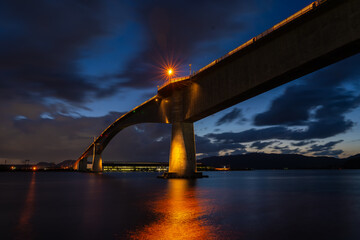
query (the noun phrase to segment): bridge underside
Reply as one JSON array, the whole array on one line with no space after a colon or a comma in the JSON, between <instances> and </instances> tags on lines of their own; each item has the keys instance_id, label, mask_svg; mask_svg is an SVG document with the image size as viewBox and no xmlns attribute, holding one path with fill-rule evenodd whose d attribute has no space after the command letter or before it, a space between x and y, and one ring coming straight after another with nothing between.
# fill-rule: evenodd
<instances>
[{"instance_id":1,"label":"bridge underside","mask_svg":"<svg viewBox=\"0 0 360 240\"><path fill-rule=\"evenodd\" d=\"M185 80L169 84L159 89L158 94L118 119L111 125L94 141L77 161L75 166L80 170L86 168L87 156L94 155L92 171L101 171L101 153L114 136L124 128L134 124L150 122L157 123L169 123L173 124L169 167L169 172L164 177L200 177L196 170L195 146L193 122L201 119L233 105L331 64L358 53L360 49L360 0L327 0L320 4L312 4L310 10L278 28L273 27L269 33L253 38L250 44L240 50L234 52L219 61L215 61L212 65Z\"/></svg>"},{"instance_id":2,"label":"bridge underside","mask_svg":"<svg viewBox=\"0 0 360 240\"><path fill-rule=\"evenodd\" d=\"M149 122L158 123L171 123L170 120L172 121L172 133L169 168L169 172L159 177L168 178L196 178L203 177L201 173L198 173L196 169L195 144L195 140L193 123L189 123L180 121L175 121L184 114L181 107L183 104L183 99L181 95L176 95L174 99L177 107L175 107L169 101L158 96L155 96L143 104L122 116L106 129L88 148L76 162L74 168L80 171L102 172L102 160L101 156L102 152L114 136L123 129L129 126L136 124ZM87 169L88 163L88 159L92 157L91 169Z\"/></svg>"},{"instance_id":3,"label":"bridge underside","mask_svg":"<svg viewBox=\"0 0 360 240\"><path fill-rule=\"evenodd\" d=\"M283 26L260 38L256 37L250 45L218 62L210 67L192 77L190 86L183 89L185 114L182 120L190 122L194 122L222 110L279 86L353 55L359 53L360 49L360 0L328 0L319 6Z\"/></svg>"}]
</instances>

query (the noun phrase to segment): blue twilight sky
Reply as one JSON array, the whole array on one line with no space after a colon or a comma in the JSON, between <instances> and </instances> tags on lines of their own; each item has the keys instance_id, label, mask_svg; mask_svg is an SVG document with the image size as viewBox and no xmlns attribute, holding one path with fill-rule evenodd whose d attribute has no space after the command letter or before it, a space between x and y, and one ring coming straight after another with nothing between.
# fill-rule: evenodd
<instances>
[{"instance_id":1,"label":"blue twilight sky","mask_svg":"<svg viewBox=\"0 0 360 240\"><path fill-rule=\"evenodd\" d=\"M40 1L4 0L0 5L0 162L23 162L26 158L35 163L40 161L59 162L66 159L76 159L90 143L91 139L124 113L156 94L156 86L162 83L162 65L173 61L179 65L178 76L188 74L188 63L196 71L279 22L312 2L305 0L282 1L278 0L227 0L172 1L160 0L151 1L117 0L46 0ZM360 127L358 123L360 112L360 73L358 68L360 56L354 56L194 123L198 157L256 152L277 153L297 153L307 155L345 157L358 153ZM141 124L126 129L118 134L103 153L104 161L167 161L170 144L171 125L161 124Z\"/></svg>"}]
</instances>

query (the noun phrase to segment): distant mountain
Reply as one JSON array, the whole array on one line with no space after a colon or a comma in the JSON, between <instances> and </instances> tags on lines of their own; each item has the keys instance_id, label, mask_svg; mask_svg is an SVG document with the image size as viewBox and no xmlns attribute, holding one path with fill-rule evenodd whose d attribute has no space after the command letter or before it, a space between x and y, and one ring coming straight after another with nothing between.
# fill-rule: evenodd
<instances>
[{"instance_id":1,"label":"distant mountain","mask_svg":"<svg viewBox=\"0 0 360 240\"><path fill-rule=\"evenodd\" d=\"M197 161L207 166L216 167L230 166L231 170L252 169L285 169L283 168L292 169L335 169L339 168L360 169L360 154L355 155L348 158L340 159L332 157L313 157L296 154L277 154L255 153L247 153L249 154L225 156L215 156L201 159ZM36 165L48 168L65 168L72 167L76 160L65 160L57 164L46 162L40 162Z\"/></svg>"},{"instance_id":2,"label":"distant mountain","mask_svg":"<svg viewBox=\"0 0 360 240\"><path fill-rule=\"evenodd\" d=\"M360 169L360 154L358 154L353 156L352 156L346 159L346 163L344 164L344 168L351 169Z\"/></svg>"},{"instance_id":3,"label":"distant mountain","mask_svg":"<svg viewBox=\"0 0 360 240\"><path fill-rule=\"evenodd\" d=\"M206 158L198 160L203 164L208 166L217 167L230 166L231 170L242 169L282 169L286 168L291 169L327 169L342 168L347 160L348 159L340 159L332 157L313 157L296 154L276 154L254 153L249 153L247 154L239 155L223 156L219 156Z\"/></svg>"},{"instance_id":4,"label":"distant mountain","mask_svg":"<svg viewBox=\"0 0 360 240\"><path fill-rule=\"evenodd\" d=\"M38 166L36 167L43 168L50 168L54 169L59 168L65 168L73 166L73 165L75 162L75 160L65 160L57 164L48 162L40 162L36 164Z\"/></svg>"},{"instance_id":5,"label":"distant mountain","mask_svg":"<svg viewBox=\"0 0 360 240\"><path fill-rule=\"evenodd\" d=\"M56 164L54 163L44 162L40 162L36 164L36 166L46 168L52 168L56 167Z\"/></svg>"},{"instance_id":6,"label":"distant mountain","mask_svg":"<svg viewBox=\"0 0 360 240\"><path fill-rule=\"evenodd\" d=\"M76 161L74 160L65 160L57 164L57 167L72 167L73 165Z\"/></svg>"}]
</instances>

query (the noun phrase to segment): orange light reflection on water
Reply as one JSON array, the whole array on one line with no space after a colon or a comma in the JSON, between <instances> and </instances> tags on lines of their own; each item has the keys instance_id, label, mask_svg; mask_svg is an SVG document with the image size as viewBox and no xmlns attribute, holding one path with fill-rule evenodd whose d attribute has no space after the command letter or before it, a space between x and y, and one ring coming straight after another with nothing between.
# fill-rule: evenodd
<instances>
[{"instance_id":1,"label":"orange light reflection on water","mask_svg":"<svg viewBox=\"0 0 360 240\"><path fill-rule=\"evenodd\" d=\"M211 225L205 218L205 214L209 213L209 207L205 202L201 202L197 199L196 192L195 181L180 179L171 179L169 182L168 194L161 199L153 203L153 210L156 215L159 215L159 219L153 223L135 232L131 233L130 239L193 239L218 239L217 235L218 233L216 227Z\"/></svg>"},{"instance_id":2,"label":"orange light reflection on water","mask_svg":"<svg viewBox=\"0 0 360 240\"><path fill-rule=\"evenodd\" d=\"M36 172L32 173L31 181L29 185L29 188L27 193L25 202L23 210L20 215L20 216L17 227L16 226L17 239L33 239L32 234L32 230L31 219L33 215L34 211L35 199L35 194Z\"/></svg>"}]
</instances>

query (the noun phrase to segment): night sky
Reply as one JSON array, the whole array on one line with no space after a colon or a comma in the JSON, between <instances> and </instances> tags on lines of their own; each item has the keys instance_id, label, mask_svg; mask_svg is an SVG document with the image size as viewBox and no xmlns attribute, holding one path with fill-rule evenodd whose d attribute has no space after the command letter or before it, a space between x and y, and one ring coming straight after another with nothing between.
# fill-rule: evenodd
<instances>
[{"instance_id":1,"label":"night sky","mask_svg":"<svg viewBox=\"0 0 360 240\"><path fill-rule=\"evenodd\" d=\"M172 62L178 66L177 76L187 75L189 71L188 63L196 71L289 16L312 2L307 0L240 0L156 1L117 0L40 0L36 1L18 0L5 0L0 3L0 163L20 163L27 159L33 164L41 161L56 162L69 159L77 159L92 141L93 136L97 136L110 124L124 113L156 94L158 85L164 81L162 67ZM195 123L196 145L198 157L256 152L275 153L297 153L307 155L345 157L358 153L360 142L360 80L360 55L352 57L239 104ZM142 124L127 128L118 134L103 153L103 161L167 161L170 147L171 124Z\"/></svg>"}]
</instances>

